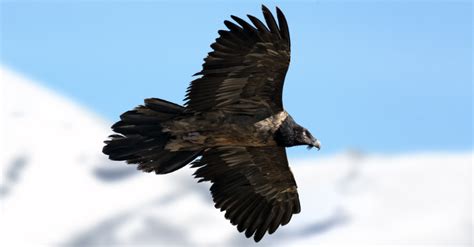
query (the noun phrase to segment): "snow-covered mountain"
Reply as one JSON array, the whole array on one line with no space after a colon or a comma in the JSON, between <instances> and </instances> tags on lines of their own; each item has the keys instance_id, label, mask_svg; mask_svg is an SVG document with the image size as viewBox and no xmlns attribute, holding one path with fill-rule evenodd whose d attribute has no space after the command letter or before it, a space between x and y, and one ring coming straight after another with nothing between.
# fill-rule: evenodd
<instances>
[{"instance_id":1,"label":"snow-covered mountain","mask_svg":"<svg viewBox=\"0 0 474 247\"><path fill-rule=\"evenodd\" d=\"M102 142L110 132L109 123L67 99L5 68L0 68L0 201L1 205L0 224L0 246L30 246L63 244L74 246L104 246L150 244L157 246L239 246L254 245L253 241L246 238L224 219L223 214L213 207L207 184L197 184L191 176L193 170L186 168L165 176L141 173L123 163L109 161L101 154ZM395 156L367 155L349 152L333 156L308 160L290 160L299 187L302 210L291 222L263 240L260 246L311 246L333 244L346 246L361 245L461 245L470 246L472 239L472 153L432 153Z\"/></svg>"}]
</instances>

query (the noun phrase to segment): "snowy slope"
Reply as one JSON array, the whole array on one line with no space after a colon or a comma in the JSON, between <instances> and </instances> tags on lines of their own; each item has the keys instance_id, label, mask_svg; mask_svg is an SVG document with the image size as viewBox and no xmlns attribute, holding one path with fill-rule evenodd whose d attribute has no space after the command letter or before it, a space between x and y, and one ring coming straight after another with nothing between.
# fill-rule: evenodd
<instances>
[{"instance_id":1,"label":"snowy slope","mask_svg":"<svg viewBox=\"0 0 474 247\"><path fill-rule=\"evenodd\" d=\"M65 98L2 67L0 73L0 159L0 246L65 244L75 246L105 245L109 246L146 244L186 246L206 245L221 246L237 246L254 245L225 220L222 213L213 208L207 184L196 184L191 175L193 171L187 168L165 176L144 174L123 163L108 161L101 153L102 141L109 133L109 123ZM291 160L292 168L299 186L302 210L290 223L262 241L259 246L370 245L470 245L472 233L472 153L448 154L415 154L399 156L364 155L355 153L344 153L339 155L311 160Z\"/></svg>"}]
</instances>

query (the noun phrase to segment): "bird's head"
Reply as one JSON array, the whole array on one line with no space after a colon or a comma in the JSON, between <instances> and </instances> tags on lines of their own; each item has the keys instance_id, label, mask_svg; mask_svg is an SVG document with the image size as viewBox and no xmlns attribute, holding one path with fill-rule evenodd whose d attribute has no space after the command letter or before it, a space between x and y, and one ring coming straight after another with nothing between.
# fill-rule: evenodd
<instances>
[{"instance_id":1,"label":"bird's head","mask_svg":"<svg viewBox=\"0 0 474 247\"><path fill-rule=\"evenodd\" d=\"M308 149L315 148L319 149L320 151L321 144L319 140L314 137L313 136L306 128L299 126L294 129L295 133L295 144L298 145L307 145Z\"/></svg>"},{"instance_id":2,"label":"bird's head","mask_svg":"<svg viewBox=\"0 0 474 247\"><path fill-rule=\"evenodd\" d=\"M314 147L319 150L321 146L319 140L314 137L308 130L295 122L292 117L288 115L287 117L281 124L277 130L274 135L275 140L276 140L278 145L286 147L290 147L300 145L307 145L309 150Z\"/></svg>"}]
</instances>

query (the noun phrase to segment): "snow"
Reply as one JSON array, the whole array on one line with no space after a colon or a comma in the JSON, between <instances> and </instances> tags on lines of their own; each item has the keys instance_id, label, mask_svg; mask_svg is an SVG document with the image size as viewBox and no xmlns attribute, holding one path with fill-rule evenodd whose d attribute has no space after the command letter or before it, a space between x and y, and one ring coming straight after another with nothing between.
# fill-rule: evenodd
<instances>
[{"instance_id":1,"label":"snow","mask_svg":"<svg viewBox=\"0 0 474 247\"><path fill-rule=\"evenodd\" d=\"M245 238L213 207L207 184L197 184L191 176L193 170L188 168L163 176L142 173L124 163L108 161L101 153L102 142L110 132L109 123L68 99L6 68L0 68L0 134L0 154L2 158L0 165L0 246L36 246L40 245L103 246L150 244L161 246L239 246L254 245L253 241ZM302 210L288 225L262 240L260 246L320 246L334 245L353 246L404 245L421 246L470 246L472 242L472 165L473 153L417 153L394 156L346 152L334 156L304 160L291 159L290 163L299 187Z\"/></svg>"}]
</instances>

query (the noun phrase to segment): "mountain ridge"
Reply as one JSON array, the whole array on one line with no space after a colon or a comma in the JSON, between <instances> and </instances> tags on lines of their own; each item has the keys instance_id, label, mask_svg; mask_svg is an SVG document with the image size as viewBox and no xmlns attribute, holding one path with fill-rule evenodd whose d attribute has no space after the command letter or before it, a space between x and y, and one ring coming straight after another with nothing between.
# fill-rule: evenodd
<instances>
[{"instance_id":1,"label":"mountain ridge","mask_svg":"<svg viewBox=\"0 0 474 247\"><path fill-rule=\"evenodd\" d=\"M0 224L0 245L9 246L21 244L32 245L39 243L51 245L64 244L73 246L159 244L202 246L210 245L231 246L254 245L251 241L240 235L213 206L207 183L197 184L191 175L194 169L185 168L163 177L137 171L133 165L109 161L101 152L102 142L109 133L108 122L74 102L6 68L0 68L0 88L2 92L0 119L2 137L0 143L2 158L0 180L1 219ZM302 211L291 223L263 240L260 245L300 246L305 245L344 244L375 245L382 243L397 245L405 243L414 244L456 244L470 246L472 231L471 209L472 153L431 153L400 155L379 155L348 152L335 155L305 160L289 159L299 187Z\"/></svg>"}]
</instances>

